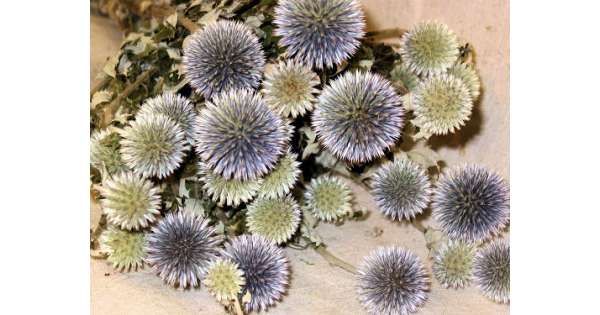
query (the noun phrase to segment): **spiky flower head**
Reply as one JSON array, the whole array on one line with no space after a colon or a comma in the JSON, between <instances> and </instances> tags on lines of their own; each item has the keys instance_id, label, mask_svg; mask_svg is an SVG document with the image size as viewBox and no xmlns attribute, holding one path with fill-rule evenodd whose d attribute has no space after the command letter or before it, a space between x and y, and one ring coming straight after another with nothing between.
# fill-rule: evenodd
<instances>
[{"instance_id":1,"label":"spiky flower head","mask_svg":"<svg viewBox=\"0 0 600 315\"><path fill-rule=\"evenodd\" d=\"M249 302L245 304L246 311L266 311L269 306L273 305L276 301L280 300L287 287L289 279L289 263L281 248L277 247L275 243L259 235L241 235L232 240L229 244L226 245L224 255L228 258L237 263L239 267L244 273L245 280L246 282L241 293L242 297L246 292L250 293L251 298Z\"/></svg>"},{"instance_id":2,"label":"spiky flower head","mask_svg":"<svg viewBox=\"0 0 600 315\"><path fill-rule=\"evenodd\" d=\"M227 179L253 180L267 173L274 167L280 155L284 153L289 137L289 129L284 120L267 106L259 95L249 90L230 90L214 97L199 114L196 138L197 151L202 160L216 173Z\"/></svg>"},{"instance_id":3,"label":"spiky flower head","mask_svg":"<svg viewBox=\"0 0 600 315\"><path fill-rule=\"evenodd\" d=\"M131 230L145 227L156 220L156 215L160 214L161 197L158 189L149 181L132 172L124 172L104 181L99 189L102 197L101 204L103 211L106 215L108 222L125 229Z\"/></svg>"},{"instance_id":4,"label":"spiky flower head","mask_svg":"<svg viewBox=\"0 0 600 315\"><path fill-rule=\"evenodd\" d=\"M242 23L234 21L221 20L210 24L192 34L183 50L183 66L185 75L190 81L190 85L208 100L214 95L232 88L246 88L253 89L258 87L264 70L265 59L261 44L256 36L247 26Z\"/></svg>"},{"instance_id":5,"label":"spiky flower head","mask_svg":"<svg viewBox=\"0 0 600 315\"><path fill-rule=\"evenodd\" d=\"M457 36L444 24L433 22L423 22L415 26L403 35L400 42L400 54L403 61L415 74L426 76L439 74L447 70L457 60L459 53L459 46Z\"/></svg>"},{"instance_id":6,"label":"spiky flower head","mask_svg":"<svg viewBox=\"0 0 600 315\"><path fill-rule=\"evenodd\" d=\"M251 233L260 235L279 244L283 243L290 239L299 226L301 212L297 203L290 195L283 198L273 199L257 199L250 204L247 209L247 213L246 222L248 229Z\"/></svg>"},{"instance_id":7,"label":"spiky flower head","mask_svg":"<svg viewBox=\"0 0 600 315\"><path fill-rule=\"evenodd\" d=\"M147 255L146 262L151 265L154 271L169 285L182 288L198 286L205 273L210 261L217 258L218 247L221 242L221 237L217 236L214 228L210 226L208 220L187 212L180 212L176 213L168 213L157 225L152 228L152 232L147 237L147 245L146 249Z\"/></svg>"},{"instance_id":8,"label":"spiky flower head","mask_svg":"<svg viewBox=\"0 0 600 315\"><path fill-rule=\"evenodd\" d=\"M419 77L412 72L405 64L399 64L394 67L390 73L390 78L396 87L400 86L408 91L413 91L417 87L420 82Z\"/></svg>"},{"instance_id":9,"label":"spiky flower head","mask_svg":"<svg viewBox=\"0 0 600 315\"><path fill-rule=\"evenodd\" d=\"M121 147L120 151L123 159L127 165L137 173L145 177L156 177L160 179L164 178L174 172L182 162L189 147L183 131L177 123L167 116L162 114L155 114L153 115L145 115L139 116L126 127L121 133L122 139L120 143Z\"/></svg>"},{"instance_id":10,"label":"spiky flower head","mask_svg":"<svg viewBox=\"0 0 600 315\"><path fill-rule=\"evenodd\" d=\"M472 65L464 63L456 63L455 65L448 69L448 74L449 74L461 80L466 86L471 94L473 101L477 100L480 94L481 86L479 77L476 71Z\"/></svg>"},{"instance_id":11,"label":"spiky flower head","mask_svg":"<svg viewBox=\"0 0 600 315\"><path fill-rule=\"evenodd\" d=\"M293 61L283 61L276 65L273 70L265 74L265 80L263 84L264 99L268 106L281 115L285 117L290 116L294 118L304 115L307 111L311 111L316 100L315 96L319 91L316 87L320 82L319 78L309 67Z\"/></svg>"},{"instance_id":12,"label":"spiky flower head","mask_svg":"<svg viewBox=\"0 0 600 315\"><path fill-rule=\"evenodd\" d=\"M90 154L90 162L93 167L100 171L106 170L107 174L115 174L127 170L127 167L122 159L119 151L121 138L117 132L105 129L93 133L91 137Z\"/></svg>"},{"instance_id":13,"label":"spiky flower head","mask_svg":"<svg viewBox=\"0 0 600 315\"><path fill-rule=\"evenodd\" d=\"M433 216L439 223L441 228L450 238L473 242L486 240L501 231L509 221L509 189L499 175L480 166L468 165L468 166L452 169L441 177L438 182L434 194L432 206L433 210Z\"/></svg>"},{"instance_id":14,"label":"spiky flower head","mask_svg":"<svg viewBox=\"0 0 600 315\"><path fill-rule=\"evenodd\" d=\"M487 297L499 303L508 303L510 299L510 247L508 242L504 240L496 240L477 252L474 260L473 271L474 282L484 294Z\"/></svg>"},{"instance_id":15,"label":"spiky flower head","mask_svg":"<svg viewBox=\"0 0 600 315\"><path fill-rule=\"evenodd\" d=\"M382 165L372 177L372 195L380 211L385 215L393 220L411 220L417 215L422 213L429 203L431 194L431 185L428 176L423 168L417 164L407 159L398 159L393 162Z\"/></svg>"},{"instance_id":16,"label":"spiky flower head","mask_svg":"<svg viewBox=\"0 0 600 315\"><path fill-rule=\"evenodd\" d=\"M204 190L211 196L212 200L216 202L235 207L242 203L246 203L254 198L263 183L263 179L260 179L244 181L235 179L227 179L211 170L205 163L200 162L198 165L198 170L200 178L204 184L203 185Z\"/></svg>"},{"instance_id":17,"label":"spiky flower head","mask_svg":"<svg viewBox=\"0 0 600 315\"><path fill-rule=\"evenodd\" d=\"M432 268L433 274L444 288L463 288L471 282L473 261L475 254L475 248L472 244L461 241L457 241L449 240L440 247L434 254Z\"/></svg>"},{"instance_id":18,"label":"spiky flower head","mask_svg":"<svg viewBox=\"0 0 600 315\"><path fill-rule=\"evenodd\" d=\"M318 104L312 116L312 125L324 146L337 156L353 163L363 163L383 155L385 150L393 145L400 136L403 125L403 110L400 97L396 93L389 81L377 74L366 72L347 72L341 77L331 82L323 91L319 98Z\"/></svg>"},{"instance_id":19,"label":"spiky flower head","mask_svg":"<svg viewBox=\"0 0 600 315\"><path fill-rule=\"evenodd\" d=\"M327 221L337 220L350 212L352 207L352 191L344 182L337 177L324 175L312 179L310 184L304 194L305 204L304 208L309 211L320 220Z\"/></svg>"},{"instance_id":20,"label":"spiky flower head","mask_svg":"<svg viewBox=\"0 0 600 315\"><path fill-rule=\"evenodd\" d=\"M197 114L193 104L186 98L178 94L175 94L171 92L164 92L164 93L152 98L147 98L137 114L138 116L147 115L163 114L170 118L178 124L184 132L187 140L190 144L193 144L193 138L195 134L195 123Z\"/></svg>"},{"instance_id":21,"label":"spiky flower head","mask_svg":"<svg viewBox=\"0 0 600 315\"><path fill-rule=\"evenodd\" d=\"M451 133L461 128L470 117L473 105L473 100L467 86L459 79L451 75L442 74L442 75L431 77L421 82L415 90L411 98L415 117L413 123L426 133L430 134L443 135Z\"/></svg>"},{"instance_id":22,"label":"spiky flower head","mask_svg":"<svg viewBox=\"0 0 600 315\"><path fill-rule=\"evenodd\" d=\"M365 22L362 10L356 0L323 0L319 1L309 0L280 0L275 8L275 15L273 23L277 26L275 30L275 35L280 36L279 44L287 49L289 55L306 64L320 69L329 68L340 64L354 54L360 44L360 40L364 35Z\"/></svg>"},{"instance_id":23,"label":"spiky flower head","mask_svg":"<svg viewBox=\"0 0 600 315\"><path fill-rule=\"evenodd\" d=\"M108 255L107 261L112 264L115 269L122 271L134 271L143 266L145 240L145 236L143 232L132 232L119 229L113 226L109 226L100 236L100 250Z\"/></svg>"},{"instance_id":24,"label":"spiky flower head","mask_svg":"<svg viewBox=\"0 0 600 315\"><path fill-rule=\"evenodd\" d=\"M263 178L265 179L260 186L258 194L261 198L279 198L284 196L289 193L291 189L297 181L300 174L300 162L297 161L297 154L288 151L285 155L282 156L273 170Z\"/></svg>"},{"instance_id":25,"label":"spiky flower head","mask_svg":"<svg viewBox=\"0 0 600 315\"><path fill-rule=\"evenodd\" d=\"M424 304L427 298L427 292L429 288L429 278L423 264L419 258L409 251L399 247L381 247L367 255L358 269L358 291L359 299L369 314L396 315L405 315L416 312L418 308Z\"/></svg>"},{"instance_id":26,"label":"spiky flower head","mask_svg":"<svg viewBox=\"0 0 600 315\"><path fill-rule=\"evenodd\" d=\"M230 260L220 258L214 261L211 261L207 268L206 278L202 281L214 297L220 302L226 302L234 299L238 296L242 289L242 287L245 283L243 272L239 269L237 264Z\"/></svg>"}]
</instances>

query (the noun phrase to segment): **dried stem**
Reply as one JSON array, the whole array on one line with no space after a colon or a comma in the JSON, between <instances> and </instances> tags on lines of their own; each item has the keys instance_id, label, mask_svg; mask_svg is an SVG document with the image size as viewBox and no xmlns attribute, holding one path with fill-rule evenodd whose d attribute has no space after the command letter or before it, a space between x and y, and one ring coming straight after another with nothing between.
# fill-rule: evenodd
<instances>
[{"instance_id":1,"label":"dried stem","mask_svg":"<svg viewBox=\"0 0 600 315\"><path fill-rule=\"evenodd\" d=\"M415 219L411 221L411 224L418 230L423 233L427 233L426 232L428 228L424 226L420 220Z\"/></svg>"},{"instance_id":2,"label":"dried stem","mask_svg":"<svg viewBox=\"0 0 600 315\"><path fill-rule=\"evenodd\" d=\"M366 37L371 39L378 38L382 38L399 37L405 32L404 30L397 28L391 28L393 29L388 29L372 31L366 33Z\"/></svg>"},{"instance_id":3,"label":"dried stem","mask_svg":"<svg viewBox=\"0 0 600 315\"><path fill-rule=\"evenodd\" d=\"M200 26L190 19L186 17L184 13L180 12L178 12L177 16L177 20L179 24L187 29L190 33L194 33L199 27Z\"/></svg>"},{"instance_id":4,"label":"dried stem","mask_svg":"<svg viewBox=\"0 0 600 315\"><path fill-rule=\"evenodd\" d=\"M235 314L238 315L244 315L244 313L241 307L241 304L237 296L235 296L234 300L234 304Z\"/></svg>"},{"instance_id":5,"label":"dried stem","mask_svg":"<svg viewBox=\"0 0 600 315\"><path fill-rule=\"evenodd\" d=\"M330 265L339 267L340 268L350 273L355 274L357 273L356 269L357 268L352 265L337 257L330 252L324 247L326 246L320 245L322 246L318 246L314 247L315 252L316 252L326 260Z\"/></svg>"}]
</instances>

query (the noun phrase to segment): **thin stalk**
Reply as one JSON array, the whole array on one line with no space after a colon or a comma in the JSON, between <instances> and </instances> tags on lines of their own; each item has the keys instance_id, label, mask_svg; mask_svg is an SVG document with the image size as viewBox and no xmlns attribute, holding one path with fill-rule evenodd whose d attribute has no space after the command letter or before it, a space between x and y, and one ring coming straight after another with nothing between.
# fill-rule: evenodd
<instances>
[{"instance_id":1,"label":"thin stalk","mask_svg":"<svg viewBox=\"0 0 600 315\"><path fill-rule=\"evenodd\" d=\"M428 228L424 226L420 220L415 219L411 221L411 224L418 230L423 233L426 233Z\"/></svg>"},{"instance_id":2,"label":"thin stalk","mask_svg":"<svg viewBox=\"0 0 600 315\"><path fill-rule=\"evenodd\" d=\"M387 29L379 30L368 32L366 33L366 37L371 39L378 38L400 37L404 32L405 31L398 28L394 28L390 29Z\"/></svg>"},{"instance_id":3,"label":"thin stalk","mask_svg":"<svg viewBox=\"0 0 600 315\"><path fill-rule=\"evenodd\" d=\"M235 296L234 300L234 304L235 314L238 315L244 315L244 313L241 307L241 304L237 296Z\"/></svg>"},{"instance_id":4,"label":"thin stalk","mask_svg":"<svg viewBox=\"0 0 600 315\"><path fill-rule=\"evenodd\" d=\"M348 272L353 274L357 274L356 267L355 267L349 263L348 263L334 255L330 252L323 246L319 246L313 247L316 253L317 253L325 259L330 265L339 267L340 268Z\"/></svg>"}]
</instances>

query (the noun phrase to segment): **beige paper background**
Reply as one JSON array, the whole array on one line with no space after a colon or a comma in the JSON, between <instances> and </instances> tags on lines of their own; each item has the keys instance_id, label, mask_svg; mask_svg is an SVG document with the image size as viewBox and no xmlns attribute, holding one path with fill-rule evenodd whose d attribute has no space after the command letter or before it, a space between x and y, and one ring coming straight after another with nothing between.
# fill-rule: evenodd
<instances>
[{"instance_id":1,"label":"beige paper background","mask_svg":"<svg viewBox=\"0 0 600 315\"><path fill-rule=\"evenodd\" d=\"M426 0L420 1L362 0L369 31L397 27L404 29L421 20L437 20L447 24L464 41L469 41L476 53L476 62L483 86L482 96L470 122L455 135L432 139L432 143L450 166L463 163L478 163L496 170L509 181L509 1L491 0ZM93 314L225 314L221 306L203 289L183 291L172 289L166 286L146 268L139 273L116 273L105 261L91 260L91 310ZM355 282L353 276L342 270L328 265L322 258L311 251L298 251L287 248L286 253L291 261L292 277L288 293L279 304L269 310L269 314L365 314L355 296ZM332 253L357 266L365 255L378 246L397 245L408 248L424 259L429 270L430 266L422 234L409 225L390 222L380 215L368 193L359 187L353 186L358 204L365 206L372 212L366 221L348 222L341 226L321 224L318 229ZM509 314L509 306L496 304L483 297L475 287L459 290L442 289L433 278L428 301L418 314ZM97 17L91 17L91 84L102 67L107 57L115 53L123 37L111 22ZM98 217L99 209L92 209L91 221ZM383 234L375 236L374 229L383 229Z\"/></svg>"}]
</instances>

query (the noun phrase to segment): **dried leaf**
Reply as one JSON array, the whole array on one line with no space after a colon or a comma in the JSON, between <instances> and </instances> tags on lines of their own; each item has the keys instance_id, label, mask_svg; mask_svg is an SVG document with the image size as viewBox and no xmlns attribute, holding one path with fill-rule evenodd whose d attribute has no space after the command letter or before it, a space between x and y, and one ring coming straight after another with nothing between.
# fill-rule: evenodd
<instances>
[{"instance_id":1,"label":"dried leaf","mask_svg":"<svg viewBox=\"0 0 600 315\"><path fill-rule=\"evenodd\" d=\"M111 101L114 93L108 90L100 90L102 91L97 91L92 97L91 104L91 108L94 109L97 105L110 102Z\"/></svg>"}]
</instances>

